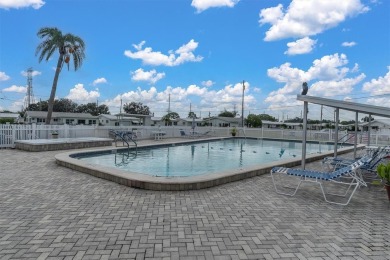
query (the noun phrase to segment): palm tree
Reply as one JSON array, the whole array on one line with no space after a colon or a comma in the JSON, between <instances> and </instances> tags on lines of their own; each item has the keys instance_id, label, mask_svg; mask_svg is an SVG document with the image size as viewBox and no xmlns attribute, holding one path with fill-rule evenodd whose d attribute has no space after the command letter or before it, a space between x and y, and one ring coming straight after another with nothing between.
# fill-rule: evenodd
<instances>
[{"instance_id":1,"label":"palm tree","mask_svg":"<svg viewBox=\"0 0 390 260\"><path fill-rule=\"evenodd\" d=\"M74 68L75 71L80 68L85 57L85 45L83 40L79 37L71 34L67 34L63 35L61 31L56 28L44 27L39 30L37 34L39 38L43 38L43 41L37 46L36 53L37 56L40 52L39 59L40 63L44 58L47 62L56 50L58 50L59 56L56 69L51 91L50 97L48 103L48 112L46 120L46 124L50 124L52 114L58 79L64 63L66 63L69 71L69 63L72 58L73 62Z\"/></svg>"}]
</instances>

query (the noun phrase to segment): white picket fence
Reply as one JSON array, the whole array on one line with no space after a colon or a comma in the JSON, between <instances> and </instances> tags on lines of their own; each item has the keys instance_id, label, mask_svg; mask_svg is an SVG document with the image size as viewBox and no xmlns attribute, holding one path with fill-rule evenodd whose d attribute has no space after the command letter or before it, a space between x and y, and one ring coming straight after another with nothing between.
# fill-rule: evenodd
<instances>
[{"instance_id":1,"label":"white picket fence","mask_svg":"<svg viewBox=\"0 0 390 260\"><path fill-rule=\"evenodd\" d=\"M167 137L180 137L180 129L191 129L190 127L176 126L161 126L160 128L156 126L108 126L86 125L38 125L34 124L30 125L4 124L0 124L0 148L14 148L16 140L49 139L53 138L52 133L58 133L59 138L101 137L105 138L110 137L109 130L113 129L118 130L135 131L139 139L144 139L153 138L152 132L159 130L164 131ZM242 137L263 138L298 140L302 140L303 131L284 129L252 128L245 128L238 131L238 136ZM316 131L308 130L307 135L307 140L311 141L326 142L334 142L334 131ZM230 136L230 128L226 127L197 127L196 131L200 133L210 131L211 135L221 137ZM371 133L370 144L379 146L390 145L390 134L376 133ZM338 136L340 142L354 143L353 133L348 133L344 131L340 131ZM367 143L368 137L367 133L358 133L358 143Z\"/></svg>"}]
</instances>

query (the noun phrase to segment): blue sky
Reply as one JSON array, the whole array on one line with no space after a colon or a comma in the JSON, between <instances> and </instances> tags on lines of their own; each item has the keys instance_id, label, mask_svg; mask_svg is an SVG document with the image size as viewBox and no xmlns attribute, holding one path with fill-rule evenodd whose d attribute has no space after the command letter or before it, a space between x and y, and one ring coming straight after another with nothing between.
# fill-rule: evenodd
<instances>
[{"instance_id":1,"label":"blue sky","mask_svg":"<svg viewBox=\"0 0 390 260\"><path fill-rule=\"evenodd\" d=\"M216 115L224 110L241 112L242 94L242 81L245 80L244 115L265 113L282 118L301 116L302 103L296 100L296 95L300 94L302 82L308 81L310 95L390 107L390 0L291 0L118 0L83 1L69 0L0 0L0 110L20 111L24 103L27 82L26 73L28 68L33 67L33 92L36 101L49 99L58 54L53 55L51 61L39 63L35 50L40 41L36 34L41 27L56 27L64 33L71 33L80 37L86 42L86 58L82 67L78 71L62 69L56 94L56 98L69 98L80 104L91 102L108 105L112 114L119 112L121 98L123 103L135 101L148 105L156 117L167 113L169 97L171 110L179 113L181 117L186 117L190 109L199 116ZM319 109L315 106L309 109L309 118L319 118ZM326 108L322 117L333 120L333 112ZM345 119L354 115L343 114Z\"/></svg>"}]
</instances>

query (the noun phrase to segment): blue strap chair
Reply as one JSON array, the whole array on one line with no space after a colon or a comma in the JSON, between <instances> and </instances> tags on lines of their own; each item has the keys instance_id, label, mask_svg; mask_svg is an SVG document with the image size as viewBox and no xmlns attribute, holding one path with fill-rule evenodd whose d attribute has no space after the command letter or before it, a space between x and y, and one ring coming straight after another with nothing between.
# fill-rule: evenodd
<instances>
[{"instance_id":1,"label":"blue strap chair","mask_svg":"<svg viewBox=\"0 0 390 260\"><path fill-rule=\"evenodd\" d=\"M296 169L281 167L274 167L271 171L271 175L274 187L277 193L290 196L294 196L297 192L303 182L310 182L319 184L324 198L326 202L342 205L347 205L350 201L357 188L361 186L368 186L357 171L365 164L369 162L372 158L366 156L357 161L336 171L330 172L325 172ZM343 193L339 194L329 193L326 192L324 182L330 182L342 185L347 186L347 190ZM285 177L293 177L298 178L298 183L294 186L284 186L281 188L280 182L283 182ZM328 199L329 195L344 197L347 197L344 203ZM292 189L292 192L286 192L285 189Z\"/></svg>"}]
</instances>

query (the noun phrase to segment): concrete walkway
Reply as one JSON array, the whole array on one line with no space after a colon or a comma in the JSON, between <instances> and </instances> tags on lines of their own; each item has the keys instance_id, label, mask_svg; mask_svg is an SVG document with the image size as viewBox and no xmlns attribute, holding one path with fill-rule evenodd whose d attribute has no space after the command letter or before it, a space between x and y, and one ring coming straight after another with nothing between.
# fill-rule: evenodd
<instances>
[{"instance_id":1,"label":"concrete walkway","mask_svg":"<svg viewBox=\"0 0 390 260\"><path fill-rule=\"evenodd\" d=\"M130 188L56 165L54 158L55 152L44 152L34 153L8 149L0 151L0 259L283 259L390 259L390 209L385 190L377 187L359 189L348 206L339 206L325 203L317 186L306 184L294 198L275 194L269 174L208 189L180 192L158 192ZM319 163L308 164L307 168L318 168Z\"/></svg>"}]
</instances>

